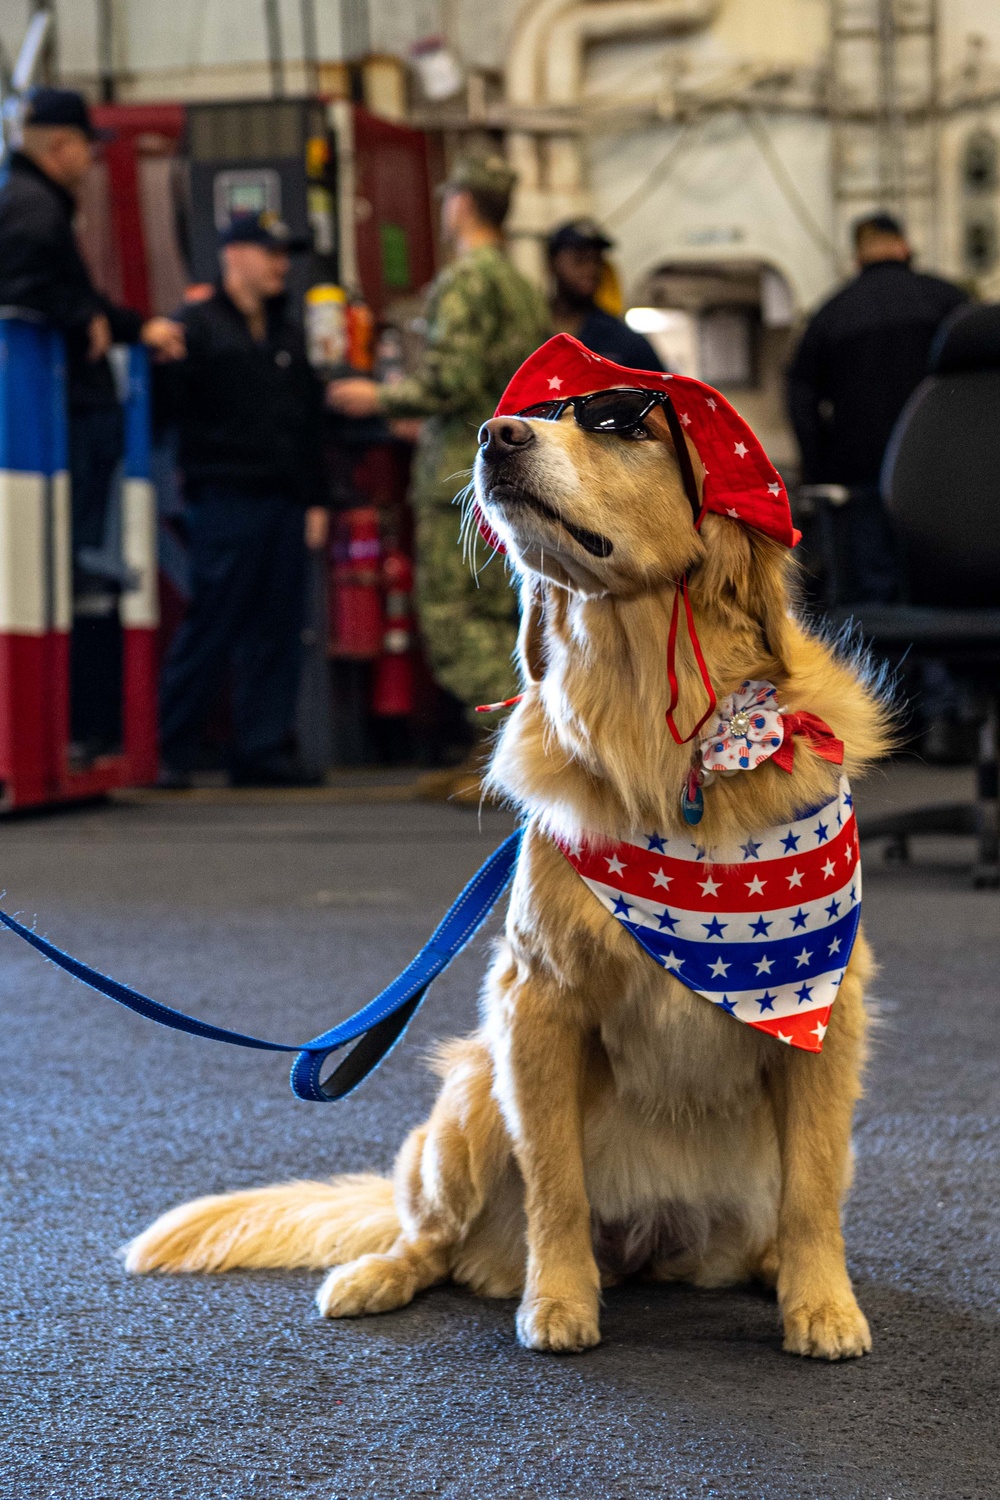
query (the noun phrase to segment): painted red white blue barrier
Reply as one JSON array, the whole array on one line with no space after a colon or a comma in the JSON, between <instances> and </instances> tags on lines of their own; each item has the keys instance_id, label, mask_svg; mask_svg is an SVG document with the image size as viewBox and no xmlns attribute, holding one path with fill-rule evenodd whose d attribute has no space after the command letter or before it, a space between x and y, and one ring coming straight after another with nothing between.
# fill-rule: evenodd
<instances>
[{"instance_id":1,"label":"painted red white blue barrier","mask_svg":"<svg viewBox=\"0 0 1000 1500\"><path fill-rule=\"evenodd\" d=\"M122 491L122 551L136 585L122 594L120 607L123 630L123 735L120 753L103 755L87 765L75 765L70 754L70 634L73 624L71 511L68 469L64 348L60 334L22 316L0 316L0 808L9 809L97 795L116 787L150 781L156 774L156 648L157 608L155 496L150 482L148 369L145 351L130 348L128 389L125 403L126 445Z\"/></svg>"}]
</instances>

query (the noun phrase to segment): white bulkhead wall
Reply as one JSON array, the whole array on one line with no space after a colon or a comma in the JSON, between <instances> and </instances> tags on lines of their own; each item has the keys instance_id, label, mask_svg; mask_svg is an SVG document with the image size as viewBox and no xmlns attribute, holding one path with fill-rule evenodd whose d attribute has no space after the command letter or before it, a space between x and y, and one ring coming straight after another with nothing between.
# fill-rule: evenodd
<instances>
[{"instance_id":1,"label":"white bulkhead wall","mask_svg":"<svg viewBox=\"0 0 1000 1500\"><path fill-rule=\"evenodd\" d=\"M666 260L764 260L784 273L801 313L823 298L843 273L826 241L833 237L829 124L819 114L769 112L765 103L753 120L736 110L680 125L671 118L671 90L726 88L754 71L782 69L805 80L827 61L831 0L492 0L315 0L321 59L336 60L364 32L369 50L405 57L414 39L442 32L464 66L508 74L508 99L514 104L511 65L528 40L538 49L530 85L543 108L553 90L583 123L583 137L508 132L507 149L525 178L514 227L529 231L513 241L517 253L540 267L537 235L562 215L588 209L606 221L619 242L618 261L627 294L636 290L654 265ZM270 90L263 0L117 0L115 55L122 99L262 96ZM940 0L940 72L946 97L960 93L971 73L1000 96L1000 7L977 0ZM959 170L963 143L974 127L1000 128L996 105L947 117L941 128L941 222L935 269L963 275L963 201ZM58 74L93 91L97 72L95 0L56 0ZM303 85L300 0L280 0L288 85L294 91ZM16 55L27 21L28 0L0 0L0 36L8 55ZM554 33L559 49L547 57L545 40ZM873 0L855 0L860 13Z\"/></svg>"}]
</instances>

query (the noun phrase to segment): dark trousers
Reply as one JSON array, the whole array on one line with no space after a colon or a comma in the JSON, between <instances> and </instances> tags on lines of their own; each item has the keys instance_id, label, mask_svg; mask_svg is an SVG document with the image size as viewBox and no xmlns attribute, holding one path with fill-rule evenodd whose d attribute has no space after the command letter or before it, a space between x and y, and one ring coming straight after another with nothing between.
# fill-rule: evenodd
<instances>
[{"instance_id":1,"label":"dark trousers","mask_svg":"<svg viewBox=\"0 0 1000 1500\"><path fill-rule=\"evenodd\" d=\"M81 547L99 549L104 539L108 501L112 479L124 453L124 420L121 406L116 405L72 408L69 419L69 460L71 487L73 553L78 553Z\"/></svg>"},{"instance_id":2,"label":"dark trousers","mask_svg":"<svg viewBox=\"0 0 1000 1500\"><path fill-rule=\"evenodd\" d=\"M899 578L894 537L877 485L852 487L851 498L842 506L823 505L823 521L826 531L824 546L828 568L828 604L835 606L870 603L891 603L898 597Z\"/></svg>"},{"instance_id":3,"label":"dark trousers","mask_svg":"<svg viewBox=\"0 0 1000 1500\"><path fill-rule=\"evenodd\" d=\"M191 599L187 616L172 643L161 675L160 700L161 747L164 760L172 770L188 771L197 763L206 716L230 666L233 680L234 768L258 768L286 747L292 730L301 668L306 549L303 508L282 496L259 496L223 486L206 486L187 510L190 543Z\"/></svg>"},{"instance_id":4,"label":"dark trousers","mask_svg":"<svg viewBox=\"0 0 1000 1500\"><path fill-rule=\"evenodd\" d=\"M124 420L121 408L117 404L70 408L68 434L75 596L80 607L75 613L71 638L71 739L86 754L104 753L119 746L122 734L122 642L116 588L107 589L107 566L95 574L91 569L102 566L91 554L100 554L104 542L111 485L124 451ZM89 607L83 609L81 595L89 595Z\"/></svg>"}]
</instances>

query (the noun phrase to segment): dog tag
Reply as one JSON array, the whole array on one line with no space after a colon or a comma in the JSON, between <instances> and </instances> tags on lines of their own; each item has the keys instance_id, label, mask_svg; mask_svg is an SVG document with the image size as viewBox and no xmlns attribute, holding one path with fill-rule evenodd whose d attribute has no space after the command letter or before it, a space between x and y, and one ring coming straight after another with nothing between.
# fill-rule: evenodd
<instances>
[{"instance_id":1,"label":"dog tag","mask_svg":"<svg viewBox=\"0 0 1000 1500\"><path fill-rule=\"evenodd\" d=\"M698 825L702 819L704 810L704 797L698 771L693 768L684 785L681 798L682 815L686 823L690 825Z\"/></svg>"}]
</instances>

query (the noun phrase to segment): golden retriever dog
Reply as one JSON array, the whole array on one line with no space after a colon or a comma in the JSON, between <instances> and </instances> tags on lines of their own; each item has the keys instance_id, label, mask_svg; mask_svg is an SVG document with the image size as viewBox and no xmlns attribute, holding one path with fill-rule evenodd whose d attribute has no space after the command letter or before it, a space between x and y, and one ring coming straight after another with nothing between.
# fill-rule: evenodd
<instances>
[{"instance_id":1,"label":"golden retriever dog","mask_svg":"<svg viewBox=\"0 0 1000 1500\"><path fill-rule=\"evenodd\" d=\"M298 1182L200 1199L167 1212L125 1248L131 1272L217 1272L239 1267L329 1269L317 1297L325 1317L358 1316L401 1308L422 1290L449 1279L488 1297L520 1298L516 1334L529 1349L570 1353L598 1344L601 1289L628 1275L714 1288L757 1278L776 1287L786 1351L833 1360L866 1353L871 1337L847 1273L840 1210L851 1172L851 1129L865 1050L864 990L874 966L859 932L819 1054L804 1052L723 1013L660 966L594 896L559 847L572 839L619 841L647 829L687 838L679 801L693 753L667 733L667 641L677 580L687 574L698 637L719 700L748 679L775 683L785 706L819 715L846 745L843 770L853 777L887 748L887 713L859 670L795 618L790 608L790 558L785 546L723 514L708 514L696 530L668 425L658 407L630 434L585 431L569 409L557 420L499 417L485 424L475 478L475 502L519 577L523 608L518 654L525 694L498 736L488 776L491 789L521 813L524 832L506 920L482 992L480 1030L439 1049L440 1094L429 1118L402 1144L392 1181L371 1174ZM791 774L770 762L711 784L697 837L709 850L785 822L835 796L841 772L802 741ZM693 725L706 697L687 638L677 659L680 715ZM699 486L705 471L695 443L685 438Z\"/></svg>"}]
</instances>

